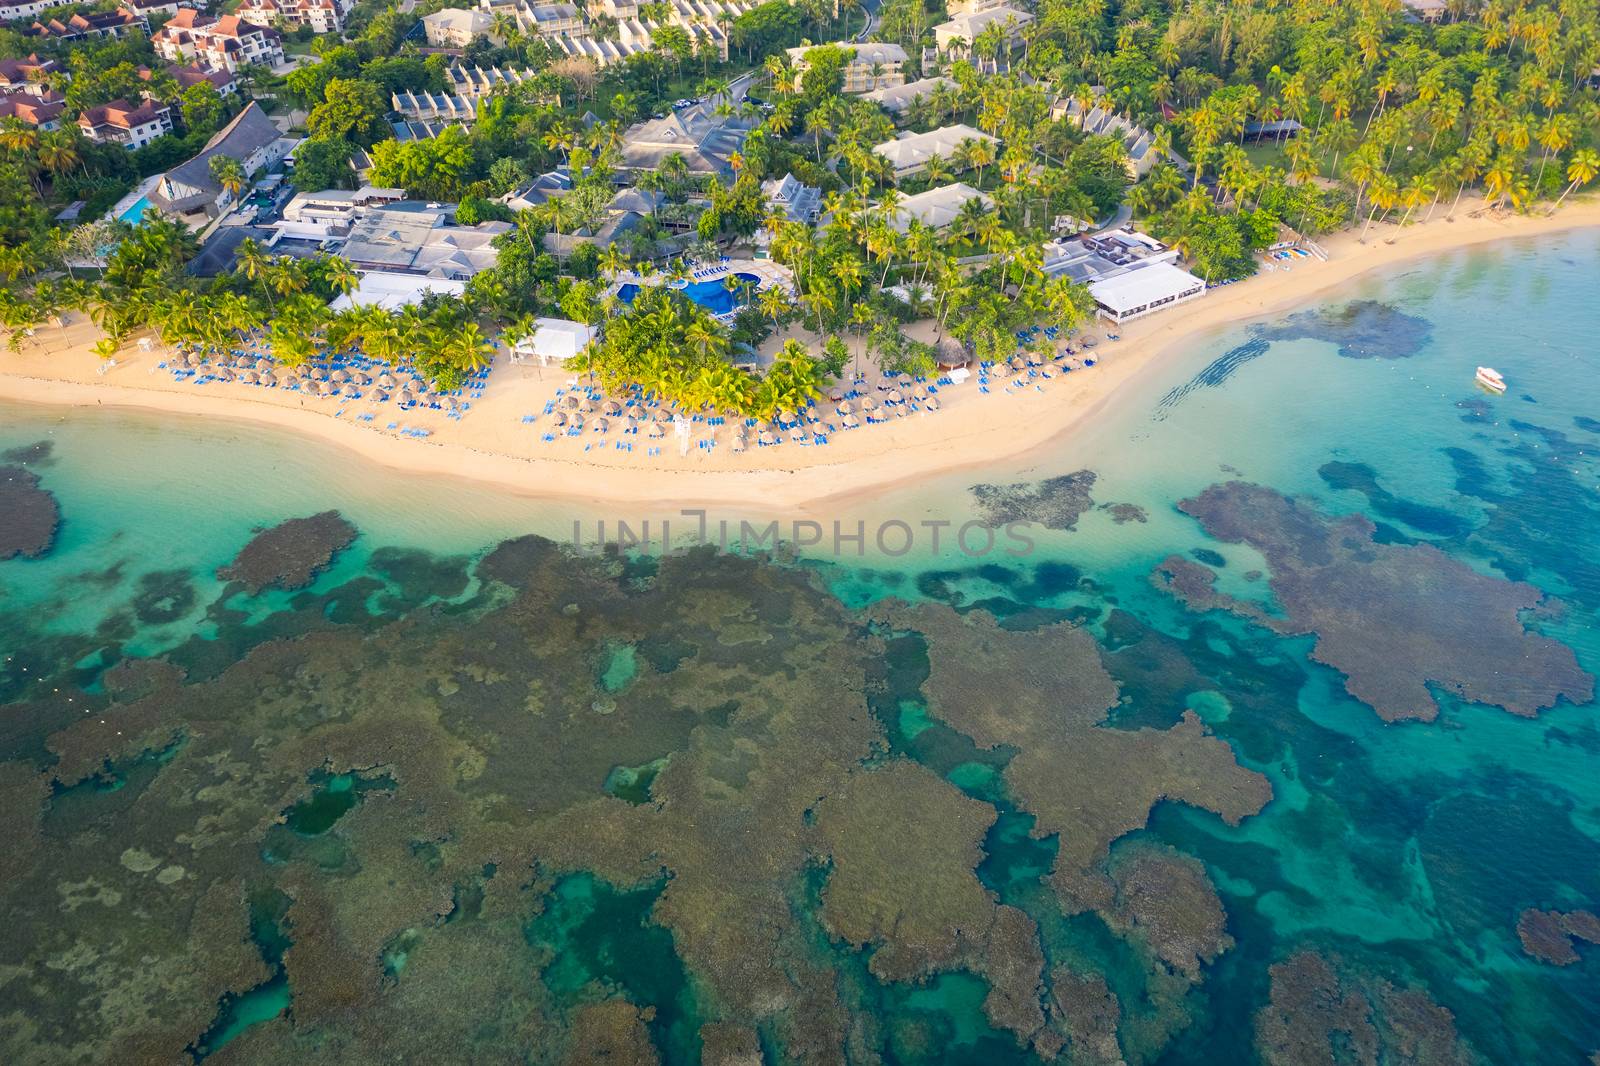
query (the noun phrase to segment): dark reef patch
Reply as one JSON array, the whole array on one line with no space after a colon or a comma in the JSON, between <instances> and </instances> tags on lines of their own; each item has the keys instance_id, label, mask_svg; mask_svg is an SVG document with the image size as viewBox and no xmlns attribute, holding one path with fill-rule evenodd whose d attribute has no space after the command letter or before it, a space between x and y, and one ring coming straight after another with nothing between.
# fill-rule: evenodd
<instances>
[{"instance_id":1,"label":"dark reef patch","mask_svg":"<svg viewBox=\"0 0 1600 1066\"><path fill-rule=\"evenodd\" d=\"M1271 567L1270 587L1283 615L1216 591L1214 571L1174 555L1160 564L1151 579L1195 610L1226 609L1282 634L1315 634L1312 657L1344 673L1348 692L1372 707L1388 722L1412 717L1431 721L1439 711L1432 684L1465 699L1530 717L1563 697L1581 705L1593 697L1593 678L1580 668L1570 647L1526 629L1522 614L1548 605L1537 587L1481 575L1429 545L1402 546L1377 543L1374 524L1358 514L1332 519L1314 506L1243 481L1216 485L1178 505L1219 541L1249 544L1263 553Z\"/></svg>"},{"instance_id":2,"label":"dark reef patch","mask_svg":"<svg viewBox=\"0 0 1600 1066\"><path fill-rule=\"evenodd\" d=\"M1471 523L1447 510L1418 503L1395 496L1380 484L1373 468L1364 464L1339 461L1325 463L1318 471L1323 481L1332 489L1358 492L1366 497L1374 512L1383 517L1399 521L1422 533L1443 538L1462 537L1471 530Z\"/></svg>"},{"instance_id":3,"label":"dark reef patch","mask_svg":"<svg viewBox=\"0 0 1600 1066\"><path fill-rule=\"evenodd\" d=\"M328 567L335 556L355 539L358 530L336 511L327 511L310 517L290 519L258 532L228 566L219 569L218 576L226 580L241 582L252 595L271 587L294 591L309 585L319 573Z\"/></svg>"},{"instance_id":4,"label":"dark reef patch","mask_svg":"<svg viewBox=\"0 0 1600 1066\"><path fill-rule=\"evenodd\" d=\"M182 570L153 571L140 576L131 605L135 616L142 623L148 625L168 624L182 618L192 610L197 600L197 594L188 572Z\"/></svg>"},{"instance_id":5,"label":"dark reef patch","mask_svg":"<svg viewBox=\"0 0 1600 1066\"><path fill-rule=\"evenodd\" d=\"M0 462L36 468L51 465L54 461L54 442L46 439L27 445L15 447L0 453Z\"/></svg>"},{"instance_id":6,"label":"dark reef patch","mask_svg":"<svg viewBox=\"0 0 1600 1066\"><path fill-rule=\"evenodd\" d=\"M53 495L41 486L39 477L19 464L0 466L0 561L17 557L40 558L52 548L61 519L61 511Z\"/></svg>"},{"instance_id":7,"label":"dark reef patch","mask_svg":"<svg viewBox=\"0 0 1600 1066\"><path fill-rule=\"evenodd\" d=\"M1006 485L980 484L971 487L980 520L992 528L1012 523L1030 523L1057 530L1072 530L1080 516L1094 505L1091 494L1098 475L1088 469L1029 483L1014 483Z\"/></svg>"},{"instance_id":8,"label":"dark reef patch","mask_svg":"<svg viewBox=\"0 0 1600 1066\"><path fill-rule=\"evenodd\" d=\"M1517 925L1517 932L1525 953L1556 966L1568 966L1578 962L1580 957L1574 942L1579 941L1600 946L1600 918L1591 912L1579 910L1564 912L1529 909L1522 912Z\"/></svg>"},{"instance_id":9,"label":"dark reef patch","mask_svg":"<svg viewBox=\"0 0 1600 1066\"><path fill-rule=\"evenodd\" d=\"M1148 522L1148 512L1141 506L1131 503L1109 503L1101 505L1101 509L1107 512L1115 523L1119 525L1134 522L1142 524Z\"/></svg>"},{"instance_id":10,"label":"dark reef patch","mask_svg":"<svg viewBox=\"0 0 1600 1066\"><path fill-rule=\"evenodd\" d=\"M1417 355L1431 338L1432 326L1428 319L1405 313L1390 305L1374 300L1357 300L1337 309L1327 308L1300 312L1290 315L1280 325L1257 327L1257 335L1268 342L1312 339L1337 345L1339 356L1356 359L1399 359Z\"/></svg>"}]
</instances>

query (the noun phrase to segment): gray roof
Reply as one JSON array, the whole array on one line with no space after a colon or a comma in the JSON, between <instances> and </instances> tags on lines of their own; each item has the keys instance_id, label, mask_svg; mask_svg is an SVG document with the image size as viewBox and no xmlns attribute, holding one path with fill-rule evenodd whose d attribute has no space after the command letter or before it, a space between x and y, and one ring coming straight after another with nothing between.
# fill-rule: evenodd
<instances>
[{"instance_id":1,"label":"gray roof","mask_svg":"<svg viewBox=\"0 0 1600 1066\"><path fill-rule=\"evenodd\" d=\"M168 172L166 176L175 183L200 189L201 193L169 201L161 194L159 185L148 195L159 206L182 213L215 200L223 189L210 172L210 160L217 155L226 156L241 162L278 140L284 135L256 103L251 102L226 126L212 137L201 152Z\"/></svg>"},{"instance_id":2,"label":"gray roof","mask_svg":"<svg viewBox=\"0 0 1600 1066\"><path fill-rule=\"evenodd\" d=\"M676 153L682 156L692 174L724 174L730 171L729 158L742 147L750 131L756 124L756 120L735 115L725 119L716 116L712 104L699 104L635 125L625 132L622 150L624 166L638 170L656 169L669 154Z\"/></svg>"}]
</instances>

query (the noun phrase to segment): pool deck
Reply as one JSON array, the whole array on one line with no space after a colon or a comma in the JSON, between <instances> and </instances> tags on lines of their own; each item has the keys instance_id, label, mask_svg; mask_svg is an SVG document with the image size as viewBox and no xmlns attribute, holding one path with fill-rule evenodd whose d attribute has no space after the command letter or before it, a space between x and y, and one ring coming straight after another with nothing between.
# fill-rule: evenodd
<instances>
[{"instance_id":1,"label":"pool deck","mask_svg":"<svg viewBox=\"0 0 1600 1066\"><path fill-rule=\"evenodd\" d=\"M791 296L797 291L792 274L786 267L768 260L737 259L694 268L685 280L686 284L720 281L729 274L747 274L757 278L756 292L775 286L782 286ZM606 295L616 295L623 285L658 287L674 283L671 275L665 272L643 275L631 270L624 270L617 273ZM732 318L732 313L715 316L722 319ZM672 287L683 288L683 284L676 284Z\"/></svg>"},{"instance_id":2,"label":"pool deck","mask_svg":"<svg viewBox=\"0 0 1600 1066\"><path fill-rule=\"evenodd\" d=\"M103 221L117 221L121 219L123 214L148 195L160 181L163 175L157 174L142 181L129 193L117 202L103 217Z\"/></svg>"}]
</instances>

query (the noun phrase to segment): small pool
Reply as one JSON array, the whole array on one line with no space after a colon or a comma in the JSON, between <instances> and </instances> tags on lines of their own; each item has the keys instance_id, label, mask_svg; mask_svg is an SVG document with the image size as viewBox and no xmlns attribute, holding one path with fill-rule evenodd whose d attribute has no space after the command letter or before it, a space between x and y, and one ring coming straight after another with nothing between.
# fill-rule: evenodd
<instances>
[{"instance_id":1,"label":"small pool","mask_svg":"<svg viewBox=\"0 0 1600 1066\"><path fill-rule=\"evenodd\" d=\"M131 225L139 225L144 215L152 207L147 196L142 196L119 216L120 220Z\"/></svg>"},{"instance_id":2,"label":"small pool","mask_svg":"<svg viewBox=\"0 0 1600 1066\"><path fill-rule=\"evenodd\" d=\"M691 300L717 315L728 314L735 309L734 294L724 286L722 277L714 279L687 283L675 287ZM631 304L639 291L639 285L629 283L621 285L618 290L618 297L625 303ZM744 272L736 272L732 277L758 287L761 281L759 276Z\"/></svg>"}]
</instances>

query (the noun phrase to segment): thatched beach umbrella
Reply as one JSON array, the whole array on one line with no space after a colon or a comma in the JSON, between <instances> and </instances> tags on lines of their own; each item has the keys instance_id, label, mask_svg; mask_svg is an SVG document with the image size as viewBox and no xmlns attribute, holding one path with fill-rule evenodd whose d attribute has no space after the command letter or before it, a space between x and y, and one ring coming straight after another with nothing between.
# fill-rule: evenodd
<instances>
[{"instance_id":1,"label":"thatched beach umbrella","mask_svg":"<svg viewBox=\"0 0 1600 1066\"><path fill-rule=\"evenodd\" d=\"M1024 360L1021 356L1013 356L1007 362L1007 366L1014 371L1020 371L1026 369L1026 364Z\"/></svg>"},{"instance_id":2,"label":"thatched beach umbrella","mask_svg":"<svg viewBox=\"0 0 1600 1066\"><path fill-rule=\"evenodd\" d=\"M1054 366L1045 366L1040 372L1041 376L1047 380L1057 378L1058 372Z\"/></svg>"},{"instance_id":3,"label":"thatched beach umbrella","mask_svg":"<svg viewBox=\"0 0 1600 1066\"><path fill-rule=\"evenodd\" d=\"M638 423L636 419L630 417L626 417L623 422L622 431L625 433L636 433L638 428Z\"/></svg>"},{"instance_id":4,"label":"thatched beach umbrella","mask_svg":"<svg viewBox=\"0 0 1600 1066\"><path fill-rule=\"evenodd\" d=\"M380 386L386 389L393 389L396 384L396 380L391 374L386 371L379 375L377 382Z\"/></svg>"},{"instance_id":5,"label":"thatched beach umbrella","mask_svg":"<svg viewBox=\"0 0 1600 1066\"><path fill-rule=\"evenodd\" d=\"M380 388L375 390L369 394L369 400L375 403L382 403L387 401L389 397L389 393Z\"/></svg>"},{"instance_id":6,"label":"thatched beach umbrella","mask_svg":"<svg viewBox=\"0 0 1600 1066\"><path fill-rule=\"evenodd\" d=\"M785 426L789 426L796 423L797 419L794 413L786 410L778 413L777 419L779 423Z\"/></svg>"},{"instance_id":7,"label":"thatched beach umbrella","mask_svg":"<svg viewBox=\"0 0 1600 1066\"><path fill-rule=\"evenodd\" d=\"M758 435L759 442L764 445L772 445L777 443L777 439L772 432L766 429L762 429Z\"/></svg>"},{"instance_id":8,"label":"thatched beach umbrella","mask_svg":"<svg viewBox=\"0 0 1600 1066\"><path fill-rule=\"evenodd\" d=\"M625 409L625 413L629 418L637 420L641 419L645 417L645 411L637 402L628 404Z\"/></svg>"},{"instance_id":9,"label":"thatched beach umbrella","mask_svg":"<svg viewBox=\"0 0 1600 1066\"><path fill-rule=\"evenodd\" d=\"M913 385L913 378L907 373L901 373L896 379L896 383L903 388Z\"/></svg>"},{"instance_id":10,"label":"thatched beach umbrella","mask_svg":"<svg viewBox=\"0 0 1600 1066\"><path fill-rule=\"evenodd\" d=\"M818 424L823 422L823 417L814 409L808 408L805 413L805 421L810 424Z\"/></svg>"},{"instance_id":11,"label":"thatched beach umbrella","mask_svg":"<svg viewBox=\"0 0 1600 1066\"><path fill-rule=\"evenodd\" d=\"M877 405L875 401L870 397L862 397L860 402L861 409L865 412L869 412L875 409Z\"/></svg>"},{"instance_id":12,"label":"thatched beach umbrella","mask_svg":"<svg viewBox=\"0 0 1600 1066\"><path fill-rule=\"evenodd\" d=\"M329 376L330 381L341 384L349 380L350 376L348 372L342 369L335 369Z\"/></svg>"},{"instance_id":13,"label":"thatched beach umbrella","mask_svg":"<svg viewBox=\"0 0 1600 1066\"><path fill-rule=\"evenodd\" d=\"M582 429L585 423L584 417L574 412L569 418L567 423L570 428Z\"/></svg>"},{"instance_id":14,"label":"thatched beach umbrella","mask_svg":"<svg viewBox=\"0 0 1600 1066\"><path fill-rule=\"evenodd\" d=\"M607 418L598 416L591 420L589 424L595 433L606 433L609 429L609 422Z\"/></svg>"},{"instance_id":15,"label":"thatched beach umbrella","mask_svg":"<svg viewBox=\"0 0 1600 1066\"><path fill-rule=\"evenodd\" d=\"M797 442L803 441L806 437L805 431L797 425L789 428L789 436L790 440Z\"/></svg>"},{"instance_id":16,"label":"thatched beach umbrella","mask_svg":"<svg viewBox=\"0 0 1600 1066\"><path fill-rule=\"evenodd\" d=\"M234 362L234 366L238 369L248 369L254 367L254 361L248 356L240 355Z\"/></svg>"},{"instance_id":17,"label":"thatched beach umbrella","mask_svg":"<svg viewBox=\"0 0 1600 1066\"><path fill-rule=\"evenodd\" d=\"M746 447L746 442L744 436L735 435L731 441L731 450L735 453L741 453L745 451Z\"/></svg>"},{"instance_id":18,"label":"thatched beach umbrella","mask_svg":"<svg viewBox=\"0 0 1600 1066\"><path fill-rule=\"evenodd\" d=\"M363 372L358 372L351 378L355 383L362 386L368 386L373 383L373 379L370 375Z\"/></svg>"},{"instance_id":19,"label":"thatched beach umbrella","mask_svg":"<svg viewBox=\"0 0 1600 1066\"><path fill-rule=\"evenodd\" d=\"M597 409L592 400L586 397L579 402L578 410L586 415L592 413Z\"/></svg>"},{"instance_id":20,"label":"thatched beach umbrella","mask_svg":"<svg viewBox=\"0 0 1600 1066\"><path fill-rule=\"evenodd\" d=\"M260 375L254 370L245 370L241 376L241 380L246 384L255 385L259 383L260 379Z\"/></svg>"},{"instance_id":21,"label":"thatched beach umbrella","mask_svg":"<svg viewBox=\"0 0 1600 1066\"><path fill-rule=\"evenodd\" d=\"M578 396L574 394L569 394L562 398L562 405L569 409L575 409L580 405L580 400Z\"/></svg>"},{"instance_id":22,"label":"thatched beach umbrella","mask_svg":"<svg viewBox=\"0 0 1600 1066\"><path fill-rule=\"evenodd\" d=\"M260 380L262 385L268 387L278 387L279 381L274 372L269 370L260 374Z\"/></svg>"},{"instance_id":23,"label":"thatched beach umbrella","mask_svg":"<svg viewBox=\"0 0 1600 1066\"><path fill-rule=\"evenodd\" d=\"M926 399L925 404L926 409L932 411L936 411L940 409L940 405L937 397L930 396Z\"/></svg>"},{"instance_id":24,"label":"thatched beach umbrella","mask_svg":"<svg viewBox=\"0 0 1600 1066\"><path fill-rule=\"evenodd\" d=\"M665 436L665 430L661 422L657 421L651 423L648 432L648 436L652 438L659 438Z\"/></svg>"},{"instance_id":25,"label":"thatched beach umbrella","mask_svg":"<svg viewBox=\"0 0 1600 1066\"><path fill-rule=\"evenodd\" d=\"M347 384L341 392L344 397L352 399L359 398L361 394L360 390L355 384Z\"/></svg>"},{"instance_id":26,"label":"thatched beach umbrella","mask_svg":"<svg viewBox=\"0 0 1600 1066\"><path fill-rule=\"evenodd\" d=\"M843 424L849 428L854 428L860 425L859 420L854 414L845 413L842 418Z\"/></svg>"},{"instance_id":27,"label":"thatched beach umbrella","mask_svg":"<svg viewBox=\"0 0 1600 1066\"><path fill-rule=\"evenodd\" d=\"M558 410L552 416L553 424L558 427L566 427L568 420L565 412Z\"/></svg>"},{"instance_id":28,"label":"thatched beach umbrella","mask_svg":"<svg viewBox=\"0 0 1600 1066\"><path fill-rule=\"evenodd\" d=\"M601 406L602 413L609 416L615 416L621 413L623 407L617 400L607 399Z\"/></svg>"}]
</instances>

